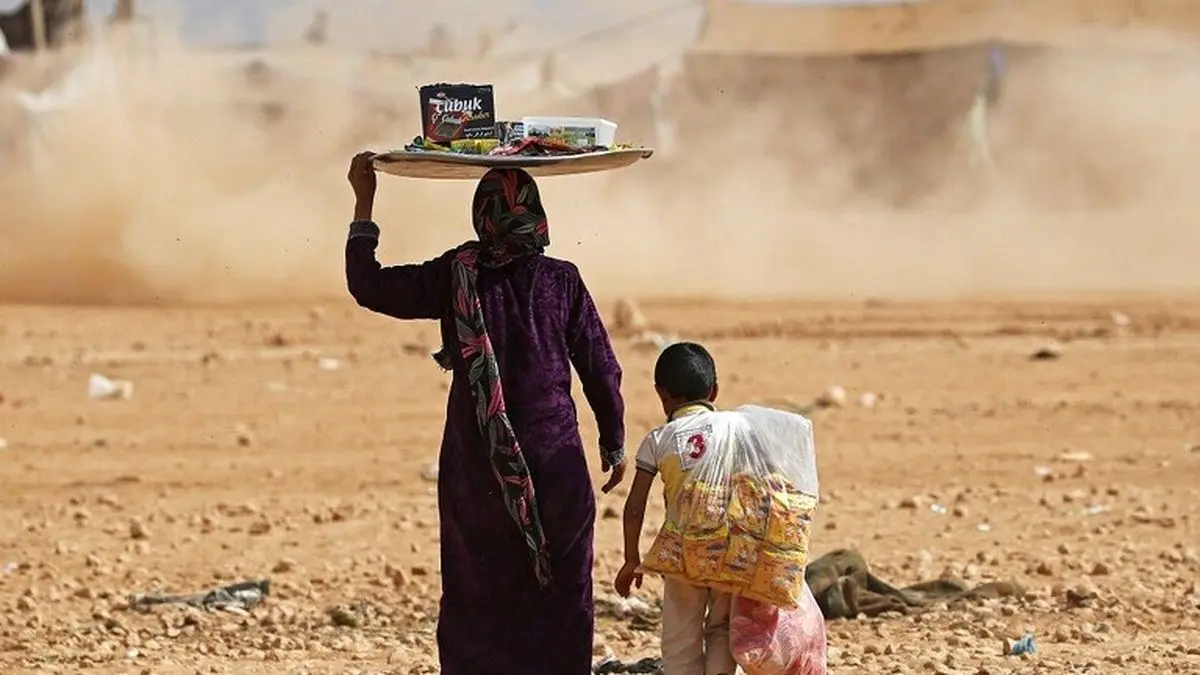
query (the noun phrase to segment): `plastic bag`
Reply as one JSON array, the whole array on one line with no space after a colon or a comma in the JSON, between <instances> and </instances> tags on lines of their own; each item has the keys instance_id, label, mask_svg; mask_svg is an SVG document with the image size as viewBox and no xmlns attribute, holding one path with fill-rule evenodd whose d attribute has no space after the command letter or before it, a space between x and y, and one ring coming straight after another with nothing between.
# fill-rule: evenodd
<instances>
[{"instance_id":1,"label":"plastic bag","mask_svg":"<svg viewBox=\"0 0 1200 675\"><path fill-rule=\"evenodd\" d=\"M730 641L732 653L747 675L825 675L827 670L827 642L824 619L811 590L805 584L798 608L784 609L746 598L734 598L730 623Z\"/></svg>"},{"instance_id":2,"label":"plastic bag","mask_svg":"<svg viewBox=\"0 0 1200 675\"><path fill-rule=\"evenodd\" d=\"M712 413L709 424L699 431L693 430L674 439L685 475L675 499L668 505L667 520L642 564L646 570L785 608L797 607L802 599L812 518L818 502L818 482L811 422L798 414L756 406L745 406L732 410Z\"/></svg>"}]
</instances>

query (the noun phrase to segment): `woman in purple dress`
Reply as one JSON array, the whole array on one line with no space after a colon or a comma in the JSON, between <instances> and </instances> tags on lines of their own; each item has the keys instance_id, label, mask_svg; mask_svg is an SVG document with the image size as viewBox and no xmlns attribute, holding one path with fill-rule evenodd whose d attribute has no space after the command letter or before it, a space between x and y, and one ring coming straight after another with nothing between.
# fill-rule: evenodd
<instances>
[{"instance_id":1,"label":"woman in purple dress","mask_svg":"<svg viewBox=\"0 0 1200 675\"><path fill-rule=\"evenodd\" d=\"M376 183L370 152L355 156L348 176L358 199L345 251L348 290L362 307L400 319L439 319L443 348L433 357L452 377L439 464L438 495L441 535L442 587L438 639L442 675L587 675L591 670L594 618L592 580L595 501L571 393L571 366L576 369L597 422L602 466L612 474L602 490L609 492L624 476L624 405L620 391L621 371L594 303L574 264L542 255L549 241L546 217L535 181L521 169L490 170L478 184L471 209L477 239L424 263L382 268L375 255L380 230L371 219Z\"/></svg>"}]
</instances>

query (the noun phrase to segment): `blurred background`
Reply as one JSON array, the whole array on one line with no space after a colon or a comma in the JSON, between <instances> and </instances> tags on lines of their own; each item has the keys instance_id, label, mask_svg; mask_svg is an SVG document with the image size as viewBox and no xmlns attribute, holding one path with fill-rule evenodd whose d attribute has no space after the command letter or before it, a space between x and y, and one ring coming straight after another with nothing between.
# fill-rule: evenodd
<instances>
[{"instance_id":1,"label":"blurred background","mask_svg":"<svg viewBox=\"0 0 1200 675\"><path fill-rule=\"evenodd\" d=\"M0 84L0 196L5 205L0 234L0 298L65 302L265 300L341 293L336 255L347 210L342 164L356 149L400 147L419 131L415 87L435 81L492 82L502 118L532 114L605 116L619 124L618 140L657 148L653 161L613 174L555 179L547 189L560 254L590 268L600 290L742 296L873 294L932 296L966 293L1186 288L1200 280L1186 252L1200 243L1186 167L1200 147L1191 125L1200 90L1194 37L1200 33L1200 10L1175 2L925 0L921 2L805 0L565 1L437 2L259 0L235 3L184 1L0 0L9 52ZM428 257L469 234L464 211L469 185L386 179L384 254L403 258ZM720 281L684 279L702 255ZM46 257L59 262L47 277Z\"/></svg>"}]
</instances>

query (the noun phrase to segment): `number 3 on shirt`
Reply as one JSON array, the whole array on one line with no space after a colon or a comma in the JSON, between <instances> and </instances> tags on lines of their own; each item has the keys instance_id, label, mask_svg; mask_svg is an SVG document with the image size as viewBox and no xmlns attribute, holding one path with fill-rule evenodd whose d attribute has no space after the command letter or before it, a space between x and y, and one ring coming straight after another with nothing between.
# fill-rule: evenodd
<instances>
[{"instance_id":1,"label":"number 3 on shirt","mask_svg":"<svg viewBox=\"0 0 1200 675\"><path fill-rule=\"evenodd\" d=\"M677 434L675 438L677 454L684 470L689 470L699 462L708 451L711 428L706 427L702 429L687 431Z\"/></svg>"}]
</instances>

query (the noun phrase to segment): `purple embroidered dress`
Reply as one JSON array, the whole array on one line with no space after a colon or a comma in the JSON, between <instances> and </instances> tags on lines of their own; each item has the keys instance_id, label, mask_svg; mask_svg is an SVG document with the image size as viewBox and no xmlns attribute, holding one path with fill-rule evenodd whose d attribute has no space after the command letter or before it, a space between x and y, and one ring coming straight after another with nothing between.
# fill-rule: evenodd
<instances>
[{"instance_id":1,"label":"purple embroidered dress","mask_svg":"<svg viewBox=\"0 0 1200 675\"><path fill-rule=\"evenodd\" d=\"M350 294L365 308L400 319L439 319L444 348L434 358L453 373L439 464L438 495L441 533L442 591L438 638L442 675L587 675L591 668L593 632L592 568L595 501L571 392L571 366L576 369L598 424L600 453L609 464L623 459L624 435L621 372L599 314L574 264L542 255L549 239L546 218L534 180L521 170L492 170L480 181L472 207L473 220L478 239L424 263L382 268L375 258L380 228L365 220L352 223L346 249L346 273Z\"/></svg>"}]
</instances>

